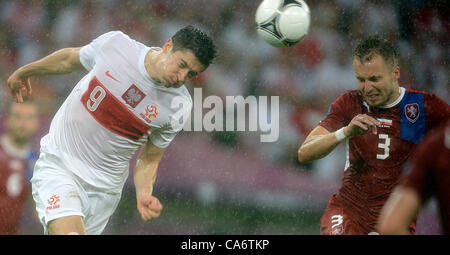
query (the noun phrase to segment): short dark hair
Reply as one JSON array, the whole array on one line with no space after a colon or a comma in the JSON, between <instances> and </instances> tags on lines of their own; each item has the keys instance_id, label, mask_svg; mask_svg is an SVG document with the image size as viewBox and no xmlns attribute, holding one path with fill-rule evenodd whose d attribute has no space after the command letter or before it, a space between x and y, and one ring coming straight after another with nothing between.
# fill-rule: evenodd
<instances>
[{"instance_id":1,"label":"short dark hair","mask_svg":"<svg viewBox=\"0 0 450 255\"><path fill-rule=\"evenodd\" d=\"M356 47L353 52L353 58L358 57L361 62L370 61L375 54L380 55L391 67L398 66L398 58L399 56L398 51L391 42L386 39L380 36L376 35L374 36L370 36L360 41Z\"/></svg>"},{"instance_id":2,"label":"short dark hair","mask_svg":"<svg viewBox=\"0 0 450 255\"><path fill-rule=\"evenodd\" d=\"M206 34L200 30L196 28L191 25L188 25L175 33L172 38L173 44L172 51L183 50L187 49L191 50L203 66L206 68L211 64L213 60L216 56L216 47L214 44L212 39Z\"/></svg>"}]
</instances>

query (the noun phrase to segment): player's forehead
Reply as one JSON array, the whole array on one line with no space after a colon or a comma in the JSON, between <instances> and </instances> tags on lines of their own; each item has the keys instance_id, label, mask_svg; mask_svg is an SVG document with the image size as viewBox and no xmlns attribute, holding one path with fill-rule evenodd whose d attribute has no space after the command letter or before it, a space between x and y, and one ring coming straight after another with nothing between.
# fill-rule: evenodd
<instances>
[{"instance_id":1,"label":"player's forehead","mask_svg":"<svg viewBox=\"0 0 450 255\"><path fill-rule=\"evenodd\" d=\"M389 71L388 66L385 60L380 55L376 54L368 58L364 58L354 57L353 60L353 64L356 75L364 76L371 75L380 75L388 71Z\"/></svg>"}]
</instances>

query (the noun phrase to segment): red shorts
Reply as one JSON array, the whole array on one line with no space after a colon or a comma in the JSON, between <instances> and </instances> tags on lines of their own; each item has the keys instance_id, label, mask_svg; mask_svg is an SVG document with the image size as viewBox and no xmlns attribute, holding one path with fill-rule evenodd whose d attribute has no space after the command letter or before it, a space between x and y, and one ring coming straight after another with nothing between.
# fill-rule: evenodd
<instances>
[{"instance_id":1,"label":"red shorts","mask_svg":"<svg viewBox=\"0 0 450 255\"><path fill-rule=\"evenodd\" d=\"M370 231L359 224L356 219L357 215L355 215L350 208L346 207L334 199L336 195L333 195L329 202L327 207L324 213L321 218L321 235L367 235Z\"/></svg>"},{"instance_id":2,"label":"red shorts","mask_svg":"<svg viewBox=\"0 0 450 255\"><path fill-rule=\"evenodd\" d=\"M336 195L333 195L329 202L327 207L321 218L321 235L358 235L377 234L375 228L375 223L371 223L364 219L353 209L348 207L338 200L336 199ZM415 234L415 225L416 219L411 224L409 228L410 230L410 234Z\"/></svg>"}]
</instances>

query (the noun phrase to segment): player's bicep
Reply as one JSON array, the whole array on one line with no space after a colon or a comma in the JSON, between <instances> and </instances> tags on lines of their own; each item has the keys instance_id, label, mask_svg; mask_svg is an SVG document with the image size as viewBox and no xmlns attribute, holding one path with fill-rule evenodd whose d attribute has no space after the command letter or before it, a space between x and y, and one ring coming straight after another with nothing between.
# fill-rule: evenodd
<instances>
[{"instance_id":1,"label":"player's bicep","mask_svg":"<svg viewBox=\"0 0 450 255\"><path fill-rule=\"evenodd\" d=\"M308 135L305 140L304 143L307 143L318 136L326 135L330 133L327 129L319 125L320 126L315 127Z\"/></svg>"},{"instance_id":2,"label":"player's bicep","mask_svg":"<svg viewBox=\"0 0 450 255\"><path fill-rule=\"evenodd\" d=\"M139 156L139 160L150 163L151 162L158 162L161 160L166 148L162 148L155 146L150 139L142 149Z\"/></svg>"}]
</instances>

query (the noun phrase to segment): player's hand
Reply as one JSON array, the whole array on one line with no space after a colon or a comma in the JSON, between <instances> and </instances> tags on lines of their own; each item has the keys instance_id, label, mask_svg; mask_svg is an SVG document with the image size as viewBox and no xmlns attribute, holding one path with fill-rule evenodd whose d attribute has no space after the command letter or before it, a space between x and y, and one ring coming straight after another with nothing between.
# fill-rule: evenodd
<instances>
[{"instance_id":1,"label":"player's hand","mask_svg":"<svg viewBox=\"0 0 450 255\"><path fill-rule=\"evenodd\" d=\"M12 95L14 99L17 103L22 103L23 99L22 94L31 95L32 91L32 90L29 77L25 78L21 78L18 74L19 73L15 72L8 78L7 83L7 84Z\"/></svg>"},{"instance_id":2,"label":"player's hand","mask_svg":"<svg viewBox=\"0 0 450 255\"><path fill-rule=\"evenodd\" d=\"M162 206L159 200L155 197L151 195L147 194L142 194L137 197L137 208L141 216L142 220L146 221L157 218L160 214L162 210Z\"/></svg>"},{"instance_id":3,"label":"player's hand","mask_svg":"<svg viewBox=\"0 0 450 255\"><path fill-rule=\"evenodd\" d=\"M372 130L373 134L377 134L377 126L380 126L379 125L378 121L374 118L366 114L358 114L353 118L349 124L349 125L344 128L344 133L345 133L347 137L364 134L370 130Z\"/></svg>"}]
</instances>

